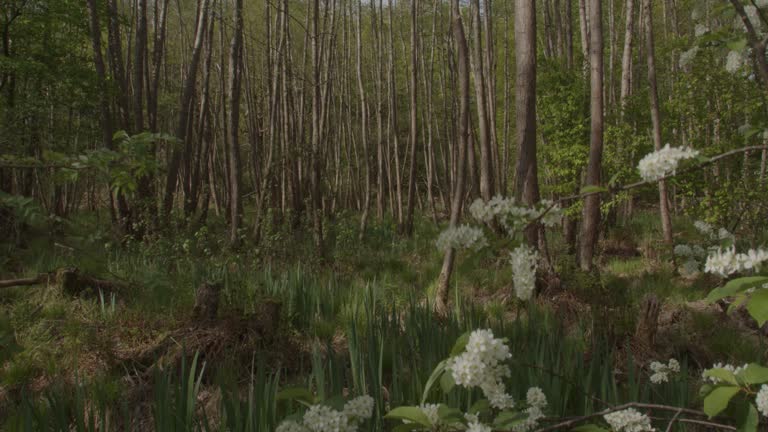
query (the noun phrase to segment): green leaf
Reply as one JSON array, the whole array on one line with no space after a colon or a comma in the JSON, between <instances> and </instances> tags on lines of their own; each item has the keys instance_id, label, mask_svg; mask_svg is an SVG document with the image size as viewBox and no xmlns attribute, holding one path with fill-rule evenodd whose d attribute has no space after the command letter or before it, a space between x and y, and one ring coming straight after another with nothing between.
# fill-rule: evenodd
<instances>
[{"instance_id":1,"label":"green leaf","mask_svg":"<svg viewBox=\"0 0 768 432\"><path fill-rule=\"evenodd\" d=\"M725 409L732 398L739 393L740 388L736 386L722 386L714 389L704 400L704 411L710 418L716 416Z\"/></svg>"},{"instance_id":2,"label":"green leaf","mask_svg":"<svg viewBox=\"0 0 768 432\"><path fill-rule=\"evenodd\" d=\"M731 50L739 52L743 51L747 45L747 39L745 38L738 38L728 42L727 45Z\"/></svg>"},{"instance_id":3,"label":"green leaf","mask_svg":"<svg viewBox=\"0 0 768 432\"><path fill-rule=\"evenodd\" d=\"M458 409L449 407L445 404L441 404L438 408L438 415L442 422L448 424L453 424L463 422L464 418L462 411Z\"/></svg>"},{"instance_id":4,"label":"green leaf","mask_svg":"<svg viewBox=\"0 0 768 432\"><path fill-rule=\"evenodd\" d=\"M592 194L606 192L610 191L607 188L595 185L584 186L580 191L580 194Z\"/></svg>"},{"instance_id":5,"label":"green leaf","mask_svg":"<svg viewBox=\"0 0 768 432\"><path fill-rule=\"evenodd\" d=\"M758 364L752 363L740 373L739 378L742 381L746 384L750 385L757 384L762 384L768 382L768 368Z\"/></svg>"},{"instance_id":6,"label":"green leaf","mask_svg":"<svg viewBox=\"0 0 768 432\"><path fill-rule=\"evenodd\" d=\"M450 357L458 355L465 351L465 349L470 337L470 332L466 332L459 337L455 343L450 353Z\"/></svg>"},{"instance_id":7,"label":"green leaf","mask_svg":"<svg viewBox=\"0 0 768 432\"><path fill-rule=\"evenodd\" d=\"M570 430L573 432L611 432L608 430L593 424L588 424L586 425L581 425Z\"/></svg>"},{"instance_id":8,"label":"green leaf","mask_svg":"<svg viewBox=\"0 0 768 432\"><path fill-rule=\"evenodd\" d=\"M417 423L404 423L394 427L392 430L394 432L409 432L415 430L422 430L426 428L424 426Z\"/></svg>"},{"instance_id":9,"label":"green leaf","mask_svg":"<svg viewBox=\"0 0 768 432\"><path fill-rule=\"evenodd\" d=\"M467 412L474 415L478 414L482 414L490 412L491 410L490 402L486 399L480 399L471 406Z\"/></svg>"},{"instance_id":10,"label":"green leaf","mask_svg":"<svg viewBox=\"0 0 768 432\"><path fill-rule=\"evenodd\" d=\"M341 396L337 396L329 398L323 401L322 404L332 408L337 411L343 411L346 400Z\"/></svg>"},{"instance_id":11,"label":"green leaf","mask_svg":"<svg viewBox=\"0 0 768 432\"><path fill-rule=\"evenodd\" d=\"M424 389L422 397L421 404L424 404L428 398L429 393L431 389L445 371L446 361L444 360L437 365L428 379Z\"/></svg>"},{"instance_id":12,"label":"green leaf","mask_svg":"<svg viewBox=\"0 0 768 432\"><path fill-rule=\"evenodd\" d=\"M451 371L445 371L442 375L440 382L441 387L444 393L449 393L453 389L456 384Z\"/></svg>"},{"instance_id":13,"label":"green leaf","mask_svg":"<svg viewBox=\"0 0 768 432\"><path fill-rule=\"evenodd\" d=\"M704 371L704 377L713 377L726 382L733 385L738 385L735 375L731 371L721 368L715 368Z\"/></svg>"},{"instance_id":14,"label":"green leaf","mask_svg":"<svg viewBox=\"0 0 768 432\"><path fill-rule=\"evenodd\" d=\"M754 287L761 286L766 283L768 283L768 277L762 276L752 276L750 277L744 277L735 279L728 282L722 287L716 288L710 292L706 298L707 301L711 303L723 298L733 296L739 293Z\"/></svg>"},{"instance_id":15,"label":"green leaf","mask_svg":"<svg viewBox=\"0 0 768 432\"><path fill-rule=\"evenodd\" d=\"M392 410L383 417L387 419L406 420L431 428L432 424L424 413L419 407L407 406L401 406L403 407L398 407Z\"/></svg>"},{"instance_id":16,"label":"green leaf","mask_svg":"<svg viewBox=\"0 0 768 432\"><path fill-rule=\"evenodd\" d=\"M300 387L290 387L292 388L287 388L279 392L276 397L277 400L295 400L311 404L315 403L315 398L313 394L308 389Z\"/></svg>"},{"instance_id":17,"label":"green leaf","mask_svg":"<svg viewBox=\"0 0 768 432\"><path fill-rule=\"evenodd\" d=\"M761 289L752 295L747 305L747 309L750 314L757 322L760 327L768 320L768 289Z\"/></svg>"},{"instance_id":18,"label":"green leaf","mask_svg":"<svg viewBox=\"0 0 768 432\"><path fill-rule=\"evenodd\" d=\"M749 403L746 410L741 410L737 423L738 427L737 432L757 432L759 423L759 418L757 410L753 403Z\"/></svg>"},{"instance_id":19,"label":"green leaf","mask_svg":"<svg viewBox=\"0 0 768 432\"><path fill-rule=\"evenodd\" d=\"M497 415L493 422L494 427L502 429L508 429L515 425L520 423L527 419L528 415L525 413L517 411L503 411Z\"/></svg>"}]
</instances>

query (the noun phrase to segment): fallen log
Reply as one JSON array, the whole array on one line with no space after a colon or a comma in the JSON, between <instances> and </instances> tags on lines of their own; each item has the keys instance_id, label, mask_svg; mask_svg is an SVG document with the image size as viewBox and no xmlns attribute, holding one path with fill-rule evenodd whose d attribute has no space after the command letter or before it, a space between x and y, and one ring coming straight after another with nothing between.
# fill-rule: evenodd
<instances>
[{"instance_id":1,"label":"fallen log","mask_svg":"<svg viewBox=\"0 0 768 432\"><path fill-rule=\"evenodd\" d=\"M76 268L61 268L50 272L39 274L37 277L5 280L0 280L0 288L37 285L46 283L50 286L53 286L65 293L73 296L77 296L88 293L95 295L99 293L107 294L124 292L128 289L128 284L121 282L96 278L81 272Z\"/></svg>"}]
</instances>

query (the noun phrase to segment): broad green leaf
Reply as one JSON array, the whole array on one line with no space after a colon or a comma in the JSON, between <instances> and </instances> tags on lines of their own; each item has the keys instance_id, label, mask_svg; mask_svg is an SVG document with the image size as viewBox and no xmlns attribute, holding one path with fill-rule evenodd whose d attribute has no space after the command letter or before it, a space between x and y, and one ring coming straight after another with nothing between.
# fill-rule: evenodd
<instances>
[{"instance_id":1,"label":"broad green leaf","mask_svg":"<svg viewBox=\"0 0 768 432\"><path fill-rule=\"evenodd\" d=\"M424 404L428 398L429 393L431 389L445 371L446 361L444 360L437 365L428 379L424 389L422 397L421 404Z\"/></svg>"},{"instance_id":2,"label":"broad green leaf","mask_svg":"<svg viewBox=\"0 0 768 432\"><path fill-rule=\"evenodd\" d=\"M422 425L417 423L404 423L394 427L392 430L394 432L408 432L416 430L422 430L426 427Z\"/></svg>"},{"instance_id":3,"label":"broad green leaf","mask_svg":"<svg viewBox=\"0 0 768 432\"><path fill-rule=\"evenodd\" d=\"M768 368L758 364L753 363L748 365L748 367L741 372L739 376L740 380L749 385L758 384L762 384L768 382Z\"/></svg>"},{"instance_id":4,"label":"broad green leaf","mask_svg":"<svg viewBox=\"0 0 768 432\"><path fill-rule=\"evenodd\" d=\"M611 432L608 430L593 424L588 424L586 425L582 425L571 429L571 432Z\"/></svg>"},{"instance_id":5,"label":"broad green leaf","mask_svg":"<svg viewBox=\"0 0 768 432\"><path fill-rule=\"evenodd\" d=\"M483 414L491 411L490 402L486 399L480 399L473 404L467 412L474 415L478 414Z\"/></svg>"},{"instance_id":6,"label":"broad green leaf","mask_svg":"<svg viewBox=\"0 0 768 432\"><path fill-rule=\"evenodd\" d=\"M757 322L760 327L768 320L768 289L761 289L754 293L751 297L747 304L747 309L750 314Z\"/></svg>"},{"instance_id":7,"label":"broad green leaf","mask_svg":"<svg viewBox=\"0 0 768 432\"><path fill-rule=\"evenodd\" d=\"M731 50L739 52L743 51L744 49L747 45L747 39L745 38L737 38L739 39L732 40L727 43L727 45Z\"/></svg>"},{"instance_id":8,"label":"broad green leaf","mask_svg":"<svg viewBox=\"0 0 768 432\"><path fill-rule=\"evenodd\" d=\"M711 418L717 415L725 409L732 398L739 393L740 388L736 386L722 386L714 389L704 400L704 412Z\"/></svg>"},{"instance_id":9,"label":"broad green leaf","mask_svg":"<svg viewBox=\"0 0 768 432\"><path fill-rule=\"evenodd\" d=\"M444 404L440 404L438 408L438 415L442 422L448 424L452 424L462 422L464 419L463 413L460 409L452 408Z\"/></svg>"},{"instance_id":10,"label":"broad green leaf","mask_svg":"<svg viewBox=\"0 0 768 432\"><path fill-rule=\"evenodd\" d=\"M515 425L520 423L527 419L528 415L525 413L517 411L503 411L497 415L493 422L494 426L501 429L508 429Z\"/></svg>"},{"instance_id":11,"label":"broad green leaf","mask_svg":"<svg viewBox=\"0 0 768 432\"><path fill-rule=\"evenodd\" d=\"M398 407L392 410L383 417L387 419L407 420L419 424L423 426L430 427L431 423L420 407L406 406Z\"/></svg>"},{"instance_id":12,"label":"broad green leaf","mask_svg":"<svg viewBox=\"0 0 768 432\"><path fill-rule=\"evenodd\" d=\"M300 387L290 387L292 388L287 388L279 392L276 397L277 400L296 400L310 404L315 403L315 398L313 394L308 389Z\"/></svg>"},{"instance_id":13,"label":"broad green leaf","mask_svg":"<svg viewBox=\"0 0 768 432\"><path fill-rule=\"evenodd\" d=\"M450 357L452 357L461 354L465 349L470 337L470 332L468 332L463 334L458 338L453 347L450 353Z\"/></svg>"},{"instance_id":14,"label":"broad green leaf","mask_svg":"<svg viewBox=\"0 0 768 432\"><path fill-rule=\"evenodd\" d=\"M580 194L592 194L606 192L610 191L607 188L595 185L584 186L580 191Z\"/></svg>"},{"instance_id":15,"label":"broad green leaf","mask_svg":"<svg viewBox=\"0 0 768 432\"><path fill-rule=\"evenodd\" d=\"M726 382L733 385L738 385L738 382L734 374L730 371L726 369L720 368L715 368L704 371L704 377L713 377Z\"/></svg>"},{"instance_id":16,"label":"broad green leaf","mask_svg":"<svg viewBox=\"0 0 768 432\"><path fill-rule=\"evenodd\" d=\"M757 432L759 423L759 418L757 410L754 404L749 403L746 409L740 410L739 414L739 418L737 418L737 423L738 427L737 432Z\"/></svg>"},{"instance_id":17,"label":"broad green leaf","mask_svg":"<svg viewBox=\"0 0 768 432\"><path fill-rule=\"evenodd\" d=\"M440 382L441 387L444 393L449 393L453 389L456 384L451 371L446 370L442 375Z\"/></svg>"},{"instance_id":18,"label":"broad green leaf","mask_svg":"<svg viewBox=\"0 0 768 432\"><path fill-rule=\"evenodd\" d=\"M768 277L762 276L753 276L749 277L744 277L735 279L728 282L722 287L718 287L711 291L706 298L707 301L711 303L723 298L733 296L747 290L747 289L759 286L768 282Z\"/></svg>"}]
</instances>

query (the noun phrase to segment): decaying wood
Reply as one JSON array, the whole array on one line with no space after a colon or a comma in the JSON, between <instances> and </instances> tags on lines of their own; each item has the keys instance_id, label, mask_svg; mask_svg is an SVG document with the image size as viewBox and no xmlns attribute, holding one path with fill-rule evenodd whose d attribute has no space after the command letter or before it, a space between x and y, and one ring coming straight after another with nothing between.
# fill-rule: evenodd
<instances>
[{"instance_id":1,"label":"decaying wood","mask_svg":"<svg viewBox=\"0 0 768 432\"><path fill-rule=\"evenodd\" d=\"M659 316L661 308L661 303L655 294L648 294L643 300L641 305L640 314L635 334L635 341L650 349L654 346L656 335L658 328Z\"/></svg>"},{"instance_id":2,"label":"decaying wood","mask_svg":"<svg viewBox=\"0 0 768 432\"><path fill-rule=\"evenodd\" d=\"M78 268L61 268L50 272L39 274L38 276L30 278L14 279L0 281L0 288L6 288L20 286L28 286L37 285L45 283L58 289L67 294L74 296L85 294L96 294L100 292L106 294L125 292L129 286L126 283L96 278L83 273Z\"/></svg>"}]
</instances>

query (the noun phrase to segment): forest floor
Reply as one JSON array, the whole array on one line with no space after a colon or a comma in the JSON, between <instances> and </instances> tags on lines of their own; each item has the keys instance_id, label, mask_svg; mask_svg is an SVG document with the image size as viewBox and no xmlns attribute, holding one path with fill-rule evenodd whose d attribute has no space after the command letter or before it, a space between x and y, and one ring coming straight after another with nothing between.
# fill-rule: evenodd
<instances>
[{"instance_id":1,"label":"forest floor","mask_svg":"<svg viewBox=\"0 0 768 432\"><path fill-rule=\"evenodd\" d=\"M115 238L95 215L85 215L53 234L48 227L30 227L20 244L3 244L0 253L0 280L49 275L36 285L0 288L0 419L18 417L22 404L57 389L87 384L106 399L127 399L148 404L159 372L188 370L196 352L207 370L198 399L204 407L221 402L215 383L228 378L245 386L257 363L269 373L281 370L280 386L316 379L318 367L344 377L329 381L330 390L346 390L356 378L354 355L370 359L376 341L399 339L414 348L411 354L393 351L377 364L388 399L406 399L419 390L404 383L410 374L422 381L455 337L468 327L491 326L518 338L521 347L537 346L531 360L541 367L543 356L563 357L566 363L544 364L557 377L578 361L621 384L632 379L613 375L645 370L650 360L685 359L688 377L667 393L690 403L693 379L716 360L736 364L768 360L763 334L739 313L727 315L720 306L707 304L702 300L719 280L699 274L688 278L679 275L671 253L662 246L653 213L635 215L630 225L611 228L602 240L599 273L587 275L575 269L573 256L551 253L565 249L558 235L548 234L549 249L562 284L556 289L545 289L531 305L515 302L506 253L489 251L459 256L452 290L454 313L442 323L427 310L442 259L433 245L440 229L424 217L412 239L399 238L393 223L376 223L359 242L356 217L339 218L329 227L327 256L320 258L313 252L311 235L276 228L267 232L259 246L232 252L226 246L223 226L214 224L194 232L139 242ZM637 324L649 294L660 300L658 328L650 344L637 341ZM56 269L77 269L77 274L114 282L114 289L63 289ZM675 221L679 240L696 236L688 220ZM582 391L609 392L602 385L583 379ZM211 291L201 295L214 305L196 304L196 292L201 285ZM563 403L558 414L569 414L584 407ZM628 397L625 391L613 389L615 402Z\"/></svg>"}]
</instances>

